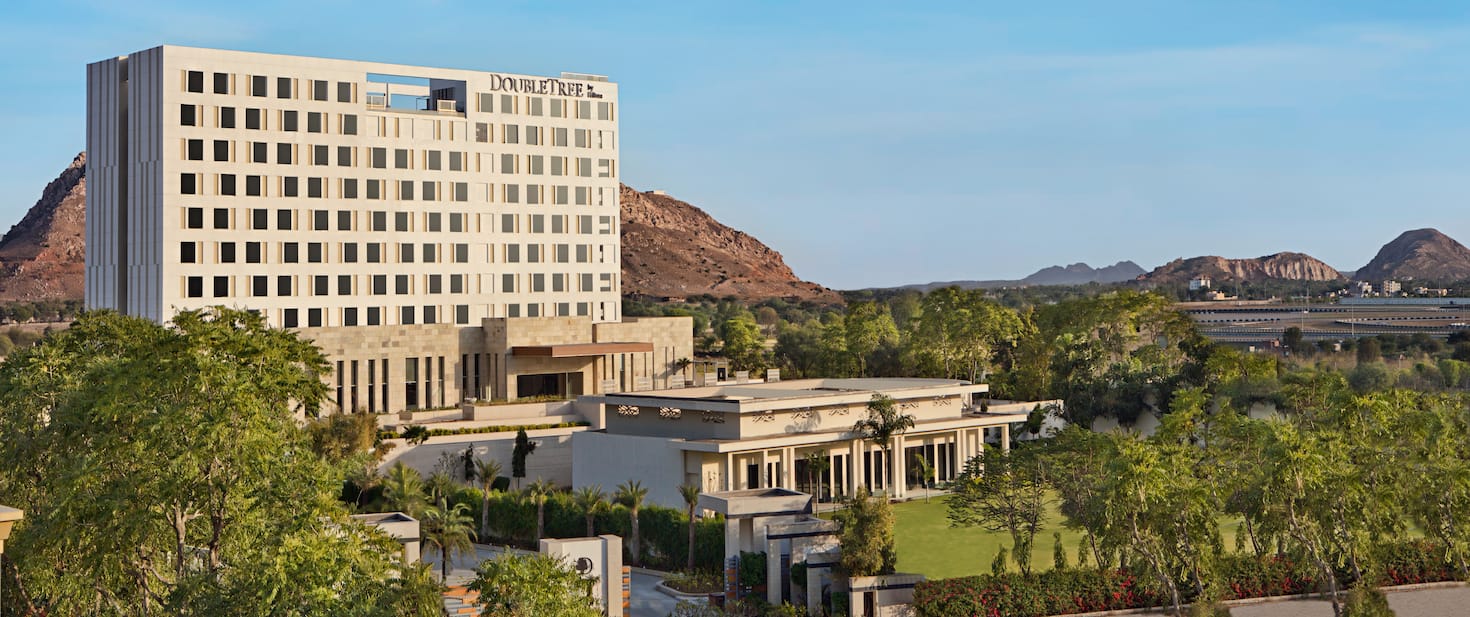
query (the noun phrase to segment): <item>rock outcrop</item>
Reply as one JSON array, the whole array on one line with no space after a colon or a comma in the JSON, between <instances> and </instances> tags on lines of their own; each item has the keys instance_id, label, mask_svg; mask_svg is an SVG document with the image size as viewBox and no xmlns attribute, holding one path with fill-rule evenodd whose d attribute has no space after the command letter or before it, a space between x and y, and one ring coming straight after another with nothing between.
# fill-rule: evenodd
<instances>
[{"instance_id":1,"label":"rock outcrop","mask_svg":"<svg viewBox=\"0 0 1470 617\"><path fill-rule=\"evenodd\" d=\"M688 203L657 192L641 192L624 185L620 193L623 293L655 297L682 297L701 294L738 297L747 301L777 297L839 304L842 298L835 292L816 284L800 280L786 264L780 254L750 235L722 224L702 210Z\"/></svg>"},{"instance_id":2,"label":"rock outcrop","mask_svg":"<svg viewBox=\"0 0 1470 617\"><path fill-rule=\"evenodd\" d=\"M1427 228L1404 232L1392 241L1382 247L1372 261L1355 273L1354 279L1366 281L1401 280L1417 279L1447 283L1470 279L1470 249L1435 229Z\"/></svg>"},{"instance_id":3,"label":"rock outcrop","mask_svg":"<svg viewBox=\"0 0 1470 617\"><path fill-rule=\"evenodd\" d=\"M85 153L81 153L42 192L41 196L21 220L0 239L0 302L55 300L78 300L82 298L84 286L85 178Z\"/></svg>"},{"instance_id":4,"label":"rock outcrop","mask_svg":"<svg viewBox=\"0 0 1470 617\"><path fill-rule=\"evenodd\" d=\"M1139 278L1144 281L1155 283L1176 283L1206 276L1216 281L1240 281L1251 282L1275 279L1315 281L1326 281L1341 280L1345 278L1340 272L1320 260L1301 253L1283 252L1252 259L1229 259L1217 256L1204 256L1186 259L1176 259Z\"/></svg>"}]
</instances>

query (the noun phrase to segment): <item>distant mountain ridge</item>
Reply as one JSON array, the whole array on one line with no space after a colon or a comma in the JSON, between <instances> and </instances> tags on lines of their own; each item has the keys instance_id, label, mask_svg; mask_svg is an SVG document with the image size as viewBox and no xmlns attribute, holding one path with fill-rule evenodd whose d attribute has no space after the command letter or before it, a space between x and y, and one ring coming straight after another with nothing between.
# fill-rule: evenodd
<instances>
[{"instance_id":1,"label":"distant mountain ridge","mask_svg":"<svg viewBox=\"0 0 1470 617\"><path fill-rule=\"evenodd\" d=\"M1204 277L1217 281L1232 281L1255 282L1273 279L1316 281L1346 280L1344 275L1324 262L1306 254L1293 252L1283 252L1256 258L1233 259L1216 256L1203 256L1185 259L1176 259L1159 267L1138 279L1142 281L1157 284L1178 283Z\"/></svg>"},{"instance_id":2,"label":"distant mountain ridge","mask_svg":"<svg viewBox=\"0 0 1470 617\"><path fill-rule=\"evenodd\" d=\"M1368 281L1422 279L1443 282L1449 282L1470 279L1470 250L1457 241L1433 228L1406 231L1382 247L1372 260L1354 274L1354 279Z\"/></svg>"},{"instance_id":3,"label":"distant mountain ridge","mask_svg":"<svg viewBox=\"0 0 1470 617\"><path fill-rule=\"evenodd\" d=\"M84 286L85 180L86 154L81 153L52 181L43 189L41 196L18 223L11 227L0 240L0 302L82 299Z\"/></svg>"},{"instance_id":4,"label":"distant mountain ridge","mask_svg":"<svg viewBox=\"0 0 1470 617\"><path fill-rule=\"evenodd\" d=\"M968 280L935 282L903 286L899 288L926 291L948 287L959 287L963 289L991 289L1009 287L1055 285L1082 285L1090 283L1116 283L1130 281L1145 273L1145 270L1132 261L1124 260L1110 266L1095 268L1080 262L1065 266L1049 266L1021 279L1009 280Z\"/></svg>"}]
</instances>

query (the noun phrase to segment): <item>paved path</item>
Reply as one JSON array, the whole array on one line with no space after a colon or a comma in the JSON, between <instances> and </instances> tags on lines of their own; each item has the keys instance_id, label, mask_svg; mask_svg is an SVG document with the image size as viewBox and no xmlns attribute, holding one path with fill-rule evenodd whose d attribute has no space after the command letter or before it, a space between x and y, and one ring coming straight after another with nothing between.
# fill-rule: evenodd
<instances>
[{"instance_id":1,"label":"paved path","mask_svg":"<svg viewBox=\"0 0 1470 617\"><path fill-rule=\"evenodd\" d=\"M645 574L635 570L631 575L630 614L626 617L667 617L675 608L677 601L657 591L654 587L661 578L650 574ZM498 557L507 550L516 550L497 546L477 544L475 556L458 555L452 560L447 585L466 585L474 579L476 566L481 561ZM441 560L437 551L427 549L421 559L426 563L431 564L436 578L441 571Z\"/></svg>"},{"instance_id":2,"label":"paved path","mask_svg":"<svg viewBox=\"0 0 1470 617\"><path fill-rule=\"evenodd\" d=\"M1452 617L1470 615L1470 587L1453 587L1386 593L1390 606L1398 617ZM1231 617L1333 617L1330 603L1324 600L1292 600L1235 607L1231 609Z\"/></svg>"}]
</instances>

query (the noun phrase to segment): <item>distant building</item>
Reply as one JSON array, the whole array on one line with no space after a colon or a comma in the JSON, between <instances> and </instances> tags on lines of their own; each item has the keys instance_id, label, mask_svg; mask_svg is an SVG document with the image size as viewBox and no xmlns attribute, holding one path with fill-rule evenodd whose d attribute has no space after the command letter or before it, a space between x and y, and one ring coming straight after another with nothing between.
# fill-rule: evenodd
<instances>
[{"instance_id":1,"label":"distant building","mask_svg":"<svg viewBox=\"0 0 1470 617\"><path fill-rule=\"evenodd\" d=\"M1382 294L1389 295L1400 293L1402 286L1399 282L1391 280L1387 280L1382 283L1381 288Z\"/></svg>"},{"instance_id":2,"label":"distant building","mask_svg":"<svg viewBox=\"0 0 1470 617\"><path fill-rule=\"evenodd\" d=\"M1449 290L1446 288L1429 288L1421 286L1414 289L1415 295L1422 296L1445 297L1448 295Z\"/></svg>"},{"instance_id":3,"label":"distant building","mask_svg":"<svg viewBox=\"0 0 1470 617\"><path fill-rule=\"evenodd\" d=\"M1206 293L1205 298L1211 301L1220 301L1237 300L1239 296L1234 296L1226 295L1224 292L1213 290Z\"/></svg>"},{"instance_id":4,"label":"distant building","mask_svg":"<svg viewBox=\"0 0 1470 617\"><path fill-rule=\"evenodd\" d=\"M1201 277L1189 280L1189 291L1196 291L1204 289L1210 289L1212 286L1212 280L1208 277Z\"/></svg>"},{"instance_id":5,"label":"distant building","mask_svg":"<svg viewBox=\"0 0 1470 617\"><path fill-rule=\"evenodd\" d=\"M1374 289L1371 283L1359 281L1355 284L1354 291L1355 295L1362 296L1367 296L1373 294Z\"/></svg>"}]
</instances>

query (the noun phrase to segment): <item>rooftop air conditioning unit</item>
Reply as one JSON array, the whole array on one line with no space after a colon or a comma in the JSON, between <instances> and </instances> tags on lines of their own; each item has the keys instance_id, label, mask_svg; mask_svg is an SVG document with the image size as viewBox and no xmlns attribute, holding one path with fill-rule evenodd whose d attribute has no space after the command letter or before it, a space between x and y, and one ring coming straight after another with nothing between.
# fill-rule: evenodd
<instances>
[{"instance_id":1,"label":"rooftop air conditioning unit","mask_svg":"<svg viewBox=\"0 0 1470 617\"><path fill-rule=\"evenodd\" d=\"M453 112L457 111L457 102L453 100L438 100L436 102L437 110L441 112Z\"/></svg>"}]
</instances>

